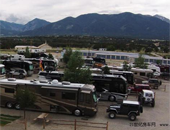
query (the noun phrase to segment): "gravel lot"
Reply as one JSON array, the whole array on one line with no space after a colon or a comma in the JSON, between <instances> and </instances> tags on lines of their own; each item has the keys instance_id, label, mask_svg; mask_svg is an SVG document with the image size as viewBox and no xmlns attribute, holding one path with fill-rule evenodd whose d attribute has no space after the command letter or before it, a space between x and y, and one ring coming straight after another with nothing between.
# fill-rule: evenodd
<instances>
[{"instance_id":1,"label":"gravel lot","mask_svg":"<svg viewBox=\"0 0 170 130\"><path fill-rule=\"evenodd\" d=\"M109 119L108 117L108 113L106 113L106 108L111 104L113 104L111 102L103 101L99 101L98 108L98 112L95 116L90 118L84 117L77 117L70 115L57 114L49 113L48 119L52 120L53 119L61 119L70 120L74 121L75 119L77 120L94 122L103 123L109 122L109 126L108 129L111 130L126 130L124 129L137 130L143 129L150 130L166 130L170 129L170 112L169 114L170 102L169 104L170 98L169 81L163 81L162 84L158 90L152 90L156 92L156 104L154 108L153 108L149 106L143 106L143 113L139 116L138 116L136 121L133 122L129 120L127 116L123 116L117 115L116 119ZM39 130L43 129L42 122L43 121L34 121L32 120L42 113L38 112L28 111L26 112L27 116L28 125L28 130ZM74 126L61 125L53 124L55 123L51 121L47 124L45 129L50 130L74 130ZM20 119L0 128L2 130L24 130L24 125L20 123ZM23 111L19 110L0 108L1 109L0 113L2 114L17 115L23 116ZM78 126L77 129L80 130L88 130L86 129L94 130L98 130L99 128L82 127ZM130 95L127 100L137 100L136 96L134 95ZM160 124L169 124L169 126L160 126ZM163 89L166 84L166 91ZM37 76L36 74L32 77L36 78ZM146 126L141 126L141 124L146 124ZM33 78L31 77L30 77L26 79L28 79ZM84 125L88 126L88 123ZM60 123L65 123L64 121Z\"/></svg>"}]
</instances>

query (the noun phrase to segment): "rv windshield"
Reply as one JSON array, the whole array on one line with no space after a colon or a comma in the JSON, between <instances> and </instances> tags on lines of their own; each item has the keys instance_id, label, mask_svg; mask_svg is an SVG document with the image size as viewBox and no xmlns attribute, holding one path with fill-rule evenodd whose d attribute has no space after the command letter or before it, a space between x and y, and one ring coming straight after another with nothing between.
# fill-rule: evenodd
<instances>
[{"instance_id":1,"label":"rv windshield","mask_svg":"<svg viewBox=\"0 0 170 130\"><path fill-rule=\"evenodd\" d=\"M29 70L33 70L33 65L29 65Z\"/></svg>"},{"instance_id":2,"label":"rv windshield","mask_svg":"<svg viewBox=\"0 0 170 130\"><path fill-rule=\"evenodd\" d=\"M97 97L95 92L94 91L93 96L94 102L97 102Z\"/></svg>"},{"instance_id":3,"label":"rv windshield","mask_svg":"<svg viewBox=\"0 0 170 130\"><path fill-rule=\"evenodd\" d=\"M5 74L6 73L5 68L0 68L0 72L1 74Z\"/></svg>"}]
</instances>

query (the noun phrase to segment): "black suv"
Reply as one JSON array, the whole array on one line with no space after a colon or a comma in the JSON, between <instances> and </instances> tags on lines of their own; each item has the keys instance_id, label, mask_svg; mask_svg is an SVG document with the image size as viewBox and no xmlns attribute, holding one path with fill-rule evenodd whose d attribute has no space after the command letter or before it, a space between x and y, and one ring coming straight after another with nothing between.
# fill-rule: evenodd
<instances>
[{"instance_id":1,"label":"black suv","mask_svg":"<svg viewBox=\"0 0 170 130\"><path fill-rule=\"evenodd\" d=\"M143 108L138 101L134 101L122 100L124 101L120 104L110 105L107 110L108 113L109 111L109 118L113 119L117 117L116 116L117 114L122 115L127 115L131 121L135 121L136 120L136 116L137 116L141 115L139 114L143 112Z\"/></svg>"}]
</instances>

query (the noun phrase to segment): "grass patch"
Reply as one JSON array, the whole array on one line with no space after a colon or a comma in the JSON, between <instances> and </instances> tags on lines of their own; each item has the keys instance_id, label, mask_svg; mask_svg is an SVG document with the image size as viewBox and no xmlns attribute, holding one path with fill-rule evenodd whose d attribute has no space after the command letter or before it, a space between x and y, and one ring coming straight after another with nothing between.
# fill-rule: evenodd
<instances>
[{"instance_id":1,"label":"grass patch","mask_svg":"<svg viewBox=\"0 0 170 130\"><path fill-rule=\"evenodd\" d=\"M9 121L0 120L0 125L3 126L11 122Z\"/></svg>"},{"instance_id":2,"label":"grass patch","mask_svg":"<svg viewBox=\"0 0 170 130\"><path fill-rule=\"evenodd\" d=\"M20 118L22 116L14 116L2 114L0 114L0 126L3 126L7 124L13 122L11 121L15 121L15 120Z\"/></svg>"}]
</instances>

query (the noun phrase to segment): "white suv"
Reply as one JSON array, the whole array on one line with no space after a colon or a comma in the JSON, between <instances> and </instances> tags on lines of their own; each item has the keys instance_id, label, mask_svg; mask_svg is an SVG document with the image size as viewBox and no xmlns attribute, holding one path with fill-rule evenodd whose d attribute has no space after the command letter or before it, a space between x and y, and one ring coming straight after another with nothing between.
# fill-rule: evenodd
<instances>
[{"instance_id":1,"label":"white suv","mask_svg":"<svg viewBox=\"0 0 170 130\"><path fill-rule=\"evenodd\" d=\"M155 105L155 95L153 91L149 90L141 90L143 91L139 94L138 99L138 100L142 105L145 104L151 104L152 107L156 106Z\"/></svg>"}]
</instances>

